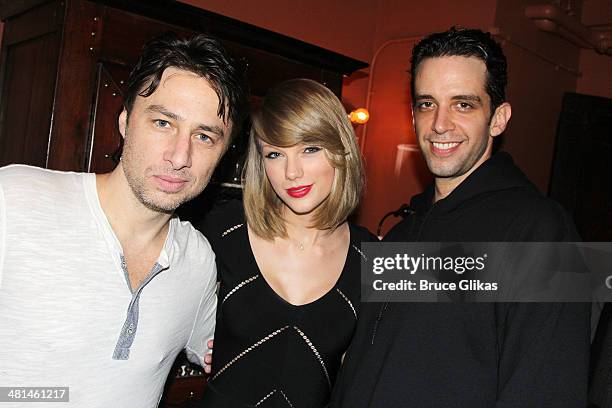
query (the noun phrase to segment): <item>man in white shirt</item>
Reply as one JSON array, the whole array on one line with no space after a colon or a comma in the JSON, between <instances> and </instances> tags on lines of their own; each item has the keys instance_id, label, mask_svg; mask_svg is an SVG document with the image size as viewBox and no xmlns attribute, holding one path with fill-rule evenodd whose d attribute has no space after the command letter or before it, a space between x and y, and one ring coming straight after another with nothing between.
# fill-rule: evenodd
<instances>
[{"instance_id":1,"label":"man in white shirt","mask_svg":"<svg viewBox=\"0 0 612 408\"><path fill-rule=\"evenodd\" d=\"M0 388L27 390L36 387L68 387L71 407L149 407L158 405L166 378L177 354L184 348L191 360L203 366L207 340L213 336L216 304L216 276L214 255L207 240L189 224L172 215L177 206L201 193L230 141L235 124L239 124L246 93L243 78L218 41L201 35L185 40L167 36L148 42L129 80L124 109L119 118L119 128L124 140L122 159L112 173L98 174L61 172L14 164L0 169ZM11 406L20 406L19 393L12 392Z\"/></svg>"}]
</instances>

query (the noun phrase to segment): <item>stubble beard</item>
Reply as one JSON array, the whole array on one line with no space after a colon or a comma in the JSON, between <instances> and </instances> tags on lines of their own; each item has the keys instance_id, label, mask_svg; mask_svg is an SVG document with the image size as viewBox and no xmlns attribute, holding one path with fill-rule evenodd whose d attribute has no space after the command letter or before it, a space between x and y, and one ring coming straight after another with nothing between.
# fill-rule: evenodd
<instances>
[{"instance_id":1,"label":"stubble beard","mask_svg":"<svg viewBox=\"0 0 612 408\"><path fill-rule=\"evenodd\" d=\"M427 166L432 174L437 178L453 178L460 177L471 171L473 168L486 153L488 145L488 140L485 136L484 143L481 143L476 152L467 152L467 155L461 158L455 159L451 162L450 161L446 162L445 159L439 159L434 156L433 153L424 154ZM428 149L430 144L431 144L429 140L425 140L426 146Z\"/></svg>"},{"instance_id":2,"label":"stubble beard","mask_svg":"<svg viewBox=\"0 0 612 408\"><path fill-rule=\"evenodd\" d=\"M159 191L159 193L146 187L146 174L150 173L150 168L144 169L142 174L138 174L138 166L133 166L133 163L137 163L141 161L137 154L133 150L129 143L129 138L126 138L121 164L125 176L128 184L134 195L145 207L153 211L166 214L171 214L182 204L194 198L202 192L208 183L208 179L199 189L196 189L187 194L181 191L175 193L171 193ZM155 195L162 196L156 199Z\"/></svg>"}]
</instances>

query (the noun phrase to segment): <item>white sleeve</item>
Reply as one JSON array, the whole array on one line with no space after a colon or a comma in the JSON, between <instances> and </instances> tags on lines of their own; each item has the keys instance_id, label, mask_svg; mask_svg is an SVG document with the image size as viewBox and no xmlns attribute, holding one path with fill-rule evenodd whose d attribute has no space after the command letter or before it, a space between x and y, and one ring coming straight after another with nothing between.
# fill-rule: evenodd
<instances>
[{"instance_id":1,"label":"white sleeve","mask_svg":"<svg viewBox=\"0 0 612 408\"><path fill-rule=\"evenodd\" d=\"M198 311L193 325L191 335L185 348L187 357L190 361L204 367L204 357L209 351L207 344L208 340L213 338L215 328L216 318L217 297L216 293L217 283L217 277L215 257L211 250L211 256L208 257L209 261L206 266L209 279L207 283L199 305Z\"/></svg>"}]
</instances>

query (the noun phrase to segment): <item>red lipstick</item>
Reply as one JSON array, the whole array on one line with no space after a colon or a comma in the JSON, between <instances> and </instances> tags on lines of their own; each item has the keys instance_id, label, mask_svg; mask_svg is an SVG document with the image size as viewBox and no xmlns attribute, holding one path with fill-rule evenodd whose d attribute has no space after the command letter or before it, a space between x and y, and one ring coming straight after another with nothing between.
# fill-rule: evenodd
<instances>
[{"instance_id":1,"label":"red lipstick","mask_svg":"<svg viewBox=\"0 0 612 408\"><path fill-rule=\"evenodd\" d=\"M299 186L287 189L286 190L289 195L294 198L301 198L307 195L310 191L312 187L312 183L311 185L307 185Z\"/></svg>"}]
</instances>

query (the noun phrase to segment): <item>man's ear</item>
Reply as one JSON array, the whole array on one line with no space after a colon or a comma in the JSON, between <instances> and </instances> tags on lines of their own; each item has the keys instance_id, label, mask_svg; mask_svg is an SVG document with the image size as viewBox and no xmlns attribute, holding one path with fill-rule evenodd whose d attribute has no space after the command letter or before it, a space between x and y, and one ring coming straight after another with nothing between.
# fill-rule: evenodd
<instances>
[{"instance_id":1,"label":"man's ear","mask_svg":"<svg viewBox=\"0 0 612 408\"><path fill-rule=\"evenodd\" d=\"M495 137L499 135L504 132L509 121L511 116L511 106L507 101L498 106L492 116L489 128L489 132L491 137Z\"/></svg>"},{"instance_id":2,"label":"man's ear","mask_svg":"<svg viewBox=\"0 0 612 408\"><path fill-rule=\"evenodd\" d=\"M125 107L119 116L118 121L118 125L119 131L122 137L125 139L126 130L127 124L127 112Z\"/></svg>"}]
</instances>

